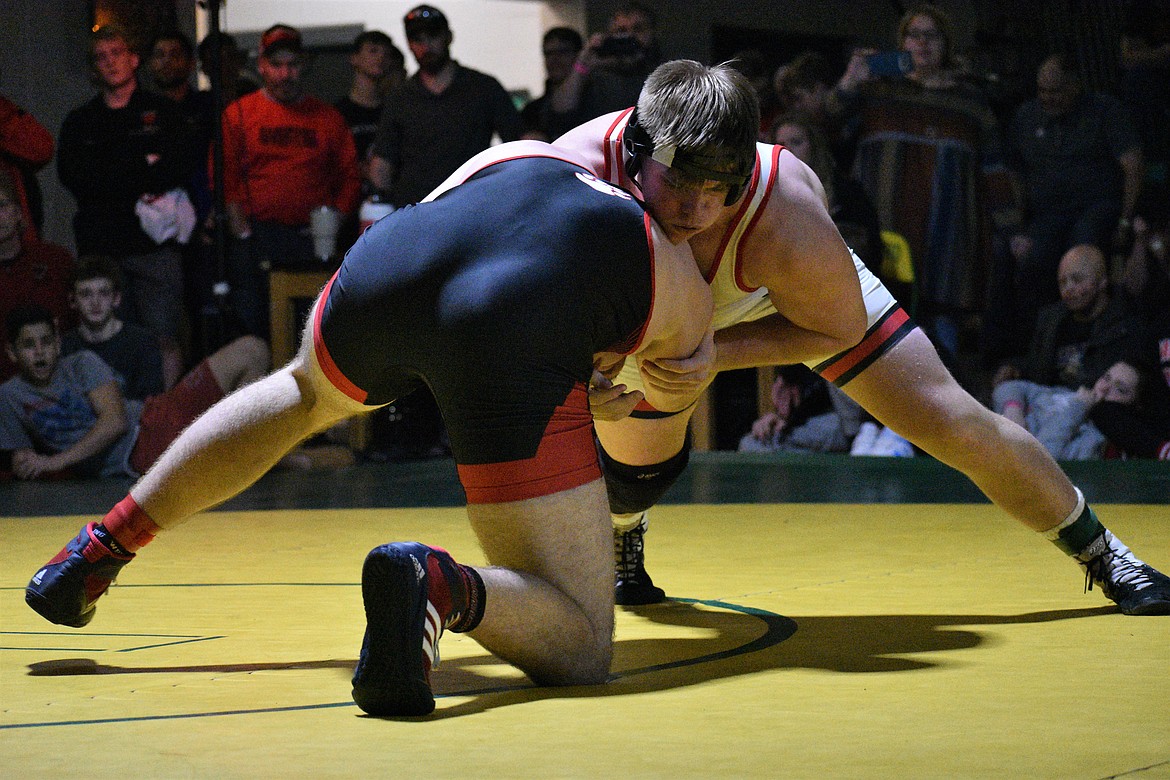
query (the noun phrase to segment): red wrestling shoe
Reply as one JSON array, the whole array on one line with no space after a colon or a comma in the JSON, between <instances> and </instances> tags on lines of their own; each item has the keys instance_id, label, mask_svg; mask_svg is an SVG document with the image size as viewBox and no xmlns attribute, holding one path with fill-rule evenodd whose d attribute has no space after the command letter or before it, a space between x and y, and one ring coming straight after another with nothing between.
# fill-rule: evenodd
<instances>
[{"instance_id":1,"label":"red wrestling shoe","mask_svg":"<svg viewBox=\"0 0 1170 780\"><path fill-rule=\"evenodd\" d=\"M353 676L353 700L368 714L382 716L413 716L429 714L436 708L429 678L432 667L439 665L438 641L444 629L466 609L468 597L458 566L446 551L414 542L384 544L369 553L363 566L362 587L367 623L361 654Z\"/></svg>"},{"instance_id":2,"label":"red wrestling shoe","mask_svg":"<svg viewBox=\"0 0 1170 780\"><path fill-rule=\"evenodd\" d=\"M96 601L105 593L124 565L133 559L134 555L123 556L116 554L98 539L94 532L95 522L91 522L81 529L77 537L70 542L35 574L26 589L26 602L31 608L51 622L72 627L83 627L90 622L96 609Z\"/></svg>"}]
</instances>

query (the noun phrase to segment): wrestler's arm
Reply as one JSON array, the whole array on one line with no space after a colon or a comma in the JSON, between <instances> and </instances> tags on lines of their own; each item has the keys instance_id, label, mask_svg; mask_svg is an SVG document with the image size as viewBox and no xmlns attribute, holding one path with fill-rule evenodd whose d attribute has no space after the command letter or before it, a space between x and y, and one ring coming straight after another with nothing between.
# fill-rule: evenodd
<instances>
[{"instance_id":1,"label":"wrestler's arm","mask_svg":"<svg viewBox=\"0 0 1170 780\"><path fill-rule=\"evenodd\" d=\"M641 347L635 356L645 389L645 399L656 409L666 412L681 411L693 404L714 375L712 366L715 355L711 325L713 306L711 290L699 273L688 245L670 243L655 223L651 222L655 257L655 295L654 310Z\"/></svg>"},{"instance_id":2,"label":"wrestler's arm","mask_svg":"<svg viewBox=\"0 0 1170 780\"><path fill-rule=\"evenodd\" d=\"M720 330L716 335L716 367L719 371L746 367L797 363L831 356L858 343L865 334L867 318L858 275L851 255L826 209L823 189L813 173L790 152L780 154L780 173L776 188L754 230L741 251L744 280L753 287L767 287L778 315Z\"/></svg>"}]
</instances>

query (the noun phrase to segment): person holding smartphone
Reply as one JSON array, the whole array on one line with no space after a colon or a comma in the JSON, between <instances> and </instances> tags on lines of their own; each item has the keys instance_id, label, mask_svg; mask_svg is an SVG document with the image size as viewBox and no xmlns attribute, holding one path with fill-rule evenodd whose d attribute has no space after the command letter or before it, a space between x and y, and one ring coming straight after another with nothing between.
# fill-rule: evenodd
<instances>
[{"instance_id":1,"label":"person holding smartphone","mask_svg":"<svg viewBox=\"0 0 1170 780\"><path fill-rule=\"evenodd\" d=\"M552 139L583 122L609 112L625 108L636 103L646 77L661 61L657 38L656 16L650 8L636 1L620 3L610 17L606 30L592 35L579 53L568 76L549 94L543 119Z\"/></svg>"},{"instance_id":2,"label":"person holding smartphone","mask_svg":"<svg viewBox=\"0 0 1170 780\"><path fill-rule=\"evenodd\" d=\"M835 89L842 110L857 122L852 170L873 201L882 220L881 228L902 234L910 246L920 304L917 318L948 362L953 363L958 347L958 334L966 318L982 310L992 253L985 225L1002 223L1018 209L1002 158L1000 132L988 99L963 69L956 55L949 17L936 6L924 4L903 15L897 30L898 52L858 49Z\"/></svg>"}]
</instances>

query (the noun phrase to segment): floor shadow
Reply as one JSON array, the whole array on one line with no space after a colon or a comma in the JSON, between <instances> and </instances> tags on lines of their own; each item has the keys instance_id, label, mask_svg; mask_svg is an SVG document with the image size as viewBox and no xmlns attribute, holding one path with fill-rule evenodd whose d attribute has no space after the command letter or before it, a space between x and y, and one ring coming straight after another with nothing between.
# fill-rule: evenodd
<instances>
[{"instance_id":1,"label":"floor shadow","mask_svg":"<svg viewBox=\"0 0 1170 780\"><path fill-rule=\"evenodd\" d=\"M436 697L469 698L453 706L441 707L429 718L400 718L407 721L464 716L506 706L548 699L608 696L675 689L726 678L782 669L813 669L852 674L910 672L936 667L943 661L913 656L974 648L988 640L978 627L1051 622L1116 614L1116 608L1110 606L1004 615L921 615L803 616L796 620L771 612L720 601L674 599L660 605L629 609L635 614L656 624L701 631L705 636L631 639L616 642L612 676L606 685L557 688L536 686L518 672L500 677L501 660L487 654L445 660L432 677ZM348 659L152 667L103 664L88 658L63 658L29 664L29 676L74 676L108 674L194 674L321 669L338 669L348 679L357 661Z\"/></svg>"},{"instance_id":2,"label":"floor shadow","mask_svg":"<svg viewBox=\"0 0 1170 780\"><path fill-rule=\"evenodd\" d=\"M463 716L513 704L549 699L624 695L686 687L719 679L781 669L813 669L852 674L910 672L937 667L942 661L910 656L974 648L987 641L978 626L1039 623L1116 614L1116 607L1053 610L1013 615L906 615L789 617L723 602L674 600L662 605L632 609L637 614L656 623L712 631L715 635L698 639L677 638L621 640L615 646L614 671L607 685L560 688L534 686L523 677L507 683L496 677L489 686L475 685L475 666L481 663L498 664L497 659L484 657L453 659L434 675L435 696L473 697L468 701L438 709L430 718Z\"/></svg>"}]
</instances>

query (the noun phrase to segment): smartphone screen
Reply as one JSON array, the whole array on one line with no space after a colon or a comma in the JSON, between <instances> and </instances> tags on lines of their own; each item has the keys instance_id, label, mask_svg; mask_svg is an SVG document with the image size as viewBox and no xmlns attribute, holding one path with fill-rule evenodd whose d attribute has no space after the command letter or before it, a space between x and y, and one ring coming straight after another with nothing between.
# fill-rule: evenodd
<instances>
[{"instance_id":1,"label":"smartphone screen","mask_svg":"<svg viewBox=\"0 0 1170 780\"><path fill-rule=\"evenodd\" d=\"M870 55L866 59L871 75L875 77L903 77L912 70L913 65L910 53L905 51L885 51Z\"/></svg>"}]
</instances>

